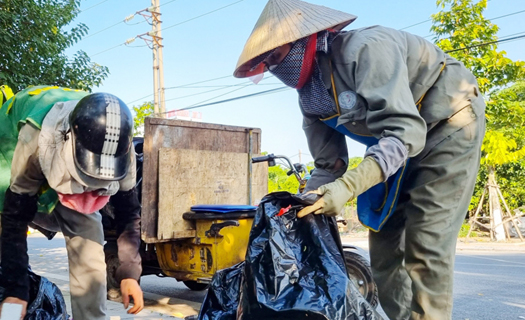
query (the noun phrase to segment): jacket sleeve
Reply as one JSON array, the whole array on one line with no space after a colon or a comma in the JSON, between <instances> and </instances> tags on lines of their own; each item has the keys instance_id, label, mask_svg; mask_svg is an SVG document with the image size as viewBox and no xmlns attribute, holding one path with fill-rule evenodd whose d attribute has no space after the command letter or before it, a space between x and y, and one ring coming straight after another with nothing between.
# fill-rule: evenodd
<instances>
[{"instance_id":1,"label":"jacket sleeve","mask_svg":"<svg viewBox=\"0 0 525 320\"><path fill-rule=\"evenodd\" d=\"M400 167L408 157L413 157L420 153L425 146L427 129L425 121L419 114L410 88L407 64L407 50L402 43L396 43L393 38L385 37L379 38L372 35L363 35L355 41L360 41L349 54L354 63L349 63L343 66L346 72L352 74L357 94L364 98L367 104L367 112L366 123L369 130L380 142L377 147L366 154L375 158L382 168L386 178Z\"/></svg>"},{"instance_id":2,"label":"jacket sleeve","mask_svg":"<svg viewBox=\"0 0 525 320\"><path fill-rule=\"evenodd\" d=\"M343 134L331 128L315 117L309 117L305 115L303 119L303 129L306 135L307 140L310 152L314 160L315 169L305 188L305 192L317 189L320 186L333 181L342 175L346 171L348 162L348 152L345 137ZM342 160L345 164L340 168L336 170L335 166L338 159Z\"/></svg>"},{"instance_id":3,"label":"jacket sleeve","mask_svg":"<svg viewBox=\"0 0 525 320\"><path fill-rule=\"evenodd\" d=\"M26 123L21 129L19 133L18 140L13 156L11 168L11 173L10 188L14 193L34 195L38 192L41 186L45 182L45 178L40 166L38 158L38 142L40 131L31 125Z\"/></svg>"},{"instance_id":4,"label":"jacket sleeve","mask_svg":"<svg viewBox=\"0 0 525 320\"><path fill-rule=\"evenodd\" d=\"M142 271L140 251L141 240L140 237L140 215L141 207L138 198L137 189L134 187L127 191L120 191L110 198L111 203L114 207L115 219L117 231L117 236L118 254L120 265L116 272L117 282L129 278L137 280L140 278Z\"/></svg>"},{"instance_id":5,"label":"jacket sleeve","mask_svg":"<svg viewBox=\"0 0 525 320\"><path fill-rule=\"evenodd\" d=\"M28 225L33 219L37 211L38 191L44 179L38 163L38 138L39 130L30 125L26 125L21 128L13 157L11 171L11 183L5 194L4 206L1 217L2 232L1 237L1 260L2 274L9 276L1 278L5 291L4 297L16 297L25 301L29 301L29 280L27 272L29 259L27 252L27 231Z\"/></svg>"},{"instance_id":6,"label":"jacket sleeve","mask_svg":"<svg viewBox=\"0 0 525 320\"><path fill-rule=\"evenodd\" d=\"M25 301L29 301L29 283L28 268L29 262L27 240L28 223L32 221L37 211L37 203L38 197L25 194L21 195L13 192L8 188L5 195L4 208L1 217L2 232L1 237L1 253L2 283L5 288L4 297L15 297Z\"/></svg>"}]
</instances>

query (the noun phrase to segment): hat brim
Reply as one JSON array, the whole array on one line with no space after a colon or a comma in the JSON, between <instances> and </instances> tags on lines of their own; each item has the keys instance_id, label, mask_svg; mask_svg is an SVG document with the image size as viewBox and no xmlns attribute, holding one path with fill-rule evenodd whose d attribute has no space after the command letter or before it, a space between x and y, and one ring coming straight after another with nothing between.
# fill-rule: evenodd
<instances>
[{"instance_id":1,"label":"hat brim","mask_svg":"<svg viewBox=\"0 0 525 320\"><path fill-rule=\"evenodd\" d=\"M260 55L240 65L234 72L234 77L239 78L243 78L250 77L266 72L267 70L262 62L254 63ZM335 31L339 31L348 25L353 22L354 19L351 20L326 29L331 29ZM270 49L261 55L267 55L274 50L279 47L287 44L294 41L285 42ZM312 33L305 36L306 37L310 36ZM323 31L322 29L317 32Z\"/></svg>"},{"instance_id":2,"label":"hat brim","mask_svg":"<svg viewBox=\"0 0 525 320\"><path fill-rule=\"evenodd\" d=\"M246 42L239 58L235 69L233 75L239 78L255 76L266 71L266 68L259 66L260 62L260 57L281 46L312 35L325 30L330 30L339 31L354 21L357 16L330 8L305 2L300 0L269 0L254 27Z\"/></svg>"}]
</instances>

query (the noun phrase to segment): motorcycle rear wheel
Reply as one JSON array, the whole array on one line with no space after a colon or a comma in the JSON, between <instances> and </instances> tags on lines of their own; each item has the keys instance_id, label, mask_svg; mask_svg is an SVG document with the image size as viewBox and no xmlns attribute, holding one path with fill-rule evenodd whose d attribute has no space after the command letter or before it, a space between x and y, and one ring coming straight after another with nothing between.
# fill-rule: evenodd
<instances>
[{"instance_id":1,"label":"motorcycle rear wheel","mask_svg":"<svg viewBox=\"0 0 525 320\"><path fill-rule=\"evenodd\" d=\"M365 299L369 302L371 306L376 307L378 304L378 294L377 287L373 279L370 265L366 259L363 256L356 252L345 250L344 252L344 256L346 268L350 279L356 286Z\"/></svg>"}]
</instances>

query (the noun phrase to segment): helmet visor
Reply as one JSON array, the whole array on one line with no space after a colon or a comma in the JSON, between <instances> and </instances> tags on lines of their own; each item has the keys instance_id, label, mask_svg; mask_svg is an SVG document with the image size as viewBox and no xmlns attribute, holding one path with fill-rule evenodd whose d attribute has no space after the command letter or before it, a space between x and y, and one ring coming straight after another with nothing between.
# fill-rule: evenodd
<instances>
[{"instance_id":1,"label":"helmet visor","mask_svg":"<svg viewBox=\"0 0 525 320\"><path fill-rule=\"evenodd\" d=\"M75 134L72 134L73 144L73 156L76 166L81 172L89 177L102 180L111 181L115 181L123 179L126 175L130 162L130 158L129 147L127 152L118 156L117 155L99 154L92 152L80 144L75 138Z\"/></svg>"}]
</instances>

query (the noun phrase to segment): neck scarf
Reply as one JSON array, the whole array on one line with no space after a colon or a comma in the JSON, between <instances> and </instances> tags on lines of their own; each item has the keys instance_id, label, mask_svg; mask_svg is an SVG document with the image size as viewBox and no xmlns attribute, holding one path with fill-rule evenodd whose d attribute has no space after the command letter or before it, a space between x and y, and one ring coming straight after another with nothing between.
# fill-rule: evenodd
<instances>
[{"instance_id":1,"label":"neck scarf","mask_svg":"<svg viewBox=\"0 0 525 320\"><path fill-rule=\"evenodd\" d=\"M337 33L325 31L313 35L297 40L293 45L288 54L279 65L271 68L270 72L285 84L298 90L301 108L304 113L317 116L326 117L333 113L336 108L333 100L324 85L321 75L321 71L316 60L316 52L320 51L328 53L333 39Z\"/></svg>"}]
</instances>

